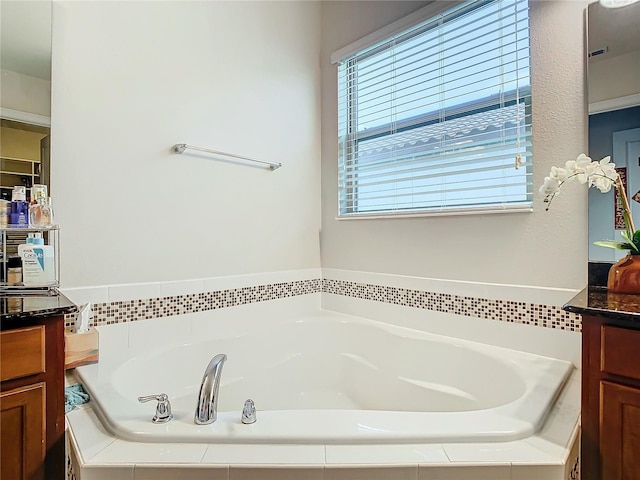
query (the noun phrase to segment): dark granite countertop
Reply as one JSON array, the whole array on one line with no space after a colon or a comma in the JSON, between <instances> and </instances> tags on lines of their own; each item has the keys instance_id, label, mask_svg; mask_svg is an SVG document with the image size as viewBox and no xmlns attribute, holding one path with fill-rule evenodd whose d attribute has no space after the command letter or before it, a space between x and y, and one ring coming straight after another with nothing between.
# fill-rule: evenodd
<instances>
[{"instance_id":1,"label":"dark granite countertop","mask_svg":"<svg viewBox=\"0 0 640 480\"><path fill-rule=\"evenodd\" d=\"M622 294L608 292L605 287L589 287L584 289L566 304L562 308L567 311L583 315L595 315L623 321L640 323L640 295Z\"/></svg>"},{"instance_id":2,"label":"dark granite countertop","mask_svg":"<svg viewBox=\"0 0 640 480\"><path fill-rule=\"evenodd\" d=\"M40 295L21 295L17 294L5 295L0 296L0 322L14 322L23 319L38 317L43 317L77 312L77 306L61 293L55 295L48 295L44 294Z\"/></svg>"}]
</instances>

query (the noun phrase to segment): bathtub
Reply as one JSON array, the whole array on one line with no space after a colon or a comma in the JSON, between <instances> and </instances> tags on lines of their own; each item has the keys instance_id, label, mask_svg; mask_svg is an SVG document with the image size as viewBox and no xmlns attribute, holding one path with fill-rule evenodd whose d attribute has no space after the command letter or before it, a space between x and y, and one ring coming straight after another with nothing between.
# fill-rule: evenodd
<instances>
[{"instance_id":1,"label":"bathtub","mask_svg":"<svg viewBox=\"0 0 640 480\"><path fill-rule=\"evenodd\" d=\"M243 329L239 318L232 329L202 335L198 340L119 354L116 358L107 356L95 365L78 368L77 373L92 398L94 410L108 431L122 439L143 442L184 443L358 444L504 442L526 438L538 431L574 366L569 362L467 341L322 310L315 314L273 323L247 322L251 327ZM209 425L195 425L194 416L200 382L209 360L217 353L227 353L220 384L217 421ZM152 403L138 404L138 396L165 393L170 397L174 419L165 425L150 422L155 410ZM257 423L247 425L240 422L244 401L253 398L257 411Z\"/></svg>"}]
</instances>

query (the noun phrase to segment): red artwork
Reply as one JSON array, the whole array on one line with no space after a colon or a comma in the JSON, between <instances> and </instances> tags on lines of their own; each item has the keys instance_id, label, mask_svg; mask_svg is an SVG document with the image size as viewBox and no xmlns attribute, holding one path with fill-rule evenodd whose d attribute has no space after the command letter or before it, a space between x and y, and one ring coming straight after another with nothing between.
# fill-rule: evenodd
<instances>
[{"instance_id":1,"label":"red artwork","mask_svg":"<svg viewBox=\"0 0 640 480\"><path fill-rule=\"evenodd\" d=\"M623 211L622 200L617 189L614 189L614 226L615 230L625 230L625 224L623 215ZM626 167L620 167L615 169L620 177L621 181L624 187L626 191L627 185L627 171Z\"/></svg>"}]
</instances>

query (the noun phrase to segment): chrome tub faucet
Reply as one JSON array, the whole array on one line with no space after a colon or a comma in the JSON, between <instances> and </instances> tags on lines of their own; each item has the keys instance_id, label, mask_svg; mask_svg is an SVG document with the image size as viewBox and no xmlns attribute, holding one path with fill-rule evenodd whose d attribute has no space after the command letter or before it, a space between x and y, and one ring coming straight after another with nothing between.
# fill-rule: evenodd
<instances>
[{"instance_id":1,"label":"chrome tub faucet","mask_svg":"<svg viewBox=\"0 0 640 480\"><path fill-rule=\"evenodd\" d=\"M138 397L138 401L143 403L154 400L158 402L156 406L156 414L153 416L152 421L154 423L165 423L171 421L173 418L170 401L166 393L162 393L157 395L142 396Z\"/></svg>"},{"instance_id":2,"label":"chrome tub faucet","mask_svg":"<svg viewBox=\"0 0 640 480\"><path fill-rule=\"evenodd\" d=\"M201 383L195 415L195 423L199 425L205 425L215 422L217 415L217 411L218 393L223 364L227 359L227 354L218 354L213 357L206 369Z\"/></svg>"}]
</instances>

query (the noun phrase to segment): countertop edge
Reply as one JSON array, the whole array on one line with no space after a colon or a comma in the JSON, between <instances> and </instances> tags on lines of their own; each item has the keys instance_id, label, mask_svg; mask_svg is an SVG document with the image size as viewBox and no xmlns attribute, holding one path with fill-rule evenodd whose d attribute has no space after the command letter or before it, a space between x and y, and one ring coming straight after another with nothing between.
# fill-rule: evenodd
<instances>
[{"instance_id":1,"label":"countertop edge","mask_svg":"<svg viewBox=\"0 0 640 480\"><path fill-rule=\"evenodd\" d=\"M586 287L576 295L562 307L565 311L578 314L585 316L599 316L617 320L636 323L640 323L640 295L622 294L610 292L605 288L599 287Z\"/></svg>"},{"instance_id":2,"label":"countertop edge","mask_svg":"<svg viewBox=\"0 0 640 480\"><path fill-rule=\"evenodd\" d=\"M58 292L56 295L9 295L0 297L0 307L1 305L0 318L1 323L30 318L37 318L41 319L46 317L62 315L74 313L78 311L78 307L63 294Z\"/></svg>"}]
</instances>

